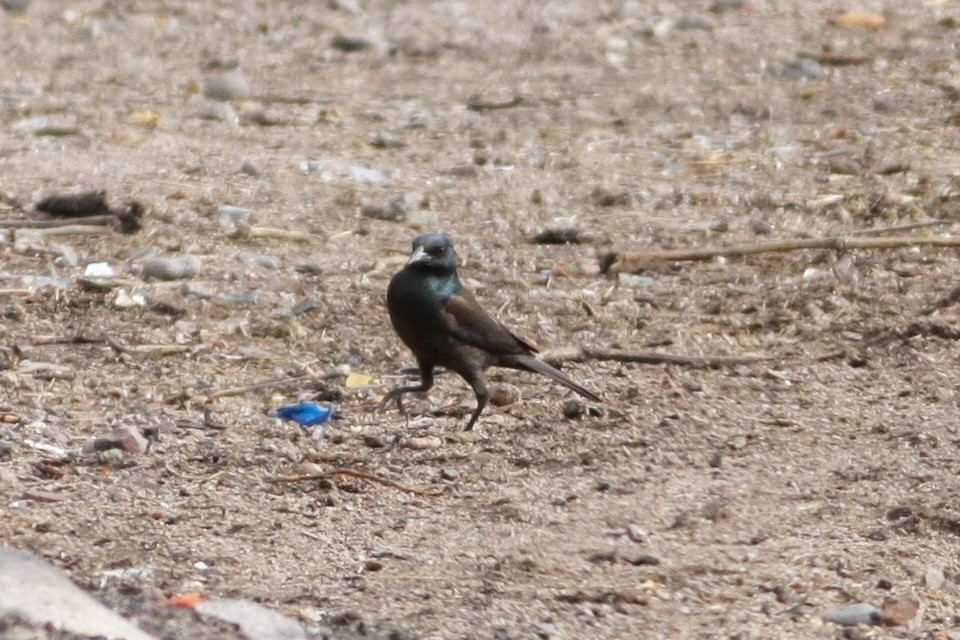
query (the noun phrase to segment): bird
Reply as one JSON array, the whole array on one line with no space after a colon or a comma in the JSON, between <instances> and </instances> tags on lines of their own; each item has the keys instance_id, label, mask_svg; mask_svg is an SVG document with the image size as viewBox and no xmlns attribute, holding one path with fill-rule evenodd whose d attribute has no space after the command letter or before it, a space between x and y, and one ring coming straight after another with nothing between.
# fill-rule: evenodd
<instances>
[{"instance_id":1,"label":"bird","mask_svg":"<svg viewBox=\"0 0 960 640\"><path fill-rule=\"evenodd\" d=\"M464 430L472 430L490 398L484 371L492 366L539 373L595 402L601 401L598 395L573 380L564 373L536 357L537 347L520 337L483 309L469 290L462 285L458 275L458 257L450 238L441 232L419 235L412 241L412 254L406 265L391 278L387 290L387 309L395 332L414 355L419 369L420 381L418 385L400 386L389 391L376 409L381 412L394 401L400 409L403 394L427 391L433 387L435 366L441 366L455 372L471 386L476 396L477 405Z\"/></svg>"}]
</instances>

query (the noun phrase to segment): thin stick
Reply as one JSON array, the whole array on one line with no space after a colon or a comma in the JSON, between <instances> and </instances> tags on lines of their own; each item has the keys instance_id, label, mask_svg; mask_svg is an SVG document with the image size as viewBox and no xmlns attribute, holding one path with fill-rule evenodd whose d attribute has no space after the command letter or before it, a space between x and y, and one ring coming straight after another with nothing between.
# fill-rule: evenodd
<instances>
[{"instance_id":1,"label":"thin stick","mask_svg":"<svg viewBox=\"0 0 960 640\"><path fill-rule=\"evenodd\" d=\"M608 272L640 272L652 263L658 262L707 260L722 256L731 257L814 249L852 250L859 249L887 249L920 246L960 247L960 237L953 236L910 237L883 236L881 237L837 237L796 239L767 243L731 245L727 247L671 250L655 250L625 254L614 255L612 262L607 255L603 259L605 264L609 264Z\"/></svg>"},{"instance_id":2,"label":"thin stick","mask_svg":"<svg viewBox=\"0 0 960 640\"><path fill-rule=\"evenodd\" d=\"M300 242L310 242L317 240L317 235L310 233L284 229L263 227L254 227L250 229L250 237L257 238L267 238Z\"/></svg>"},{"instance_id":3,"label":"thin stick","mask_svg":"<svg viewBox=\"0 0 960 640\"><path fill-rule=\"evenodd\" d=\"M774 358L769 356L689 356L652 351L634 351L589 347L561 349L542 354L543 359L549 362L580 362L596 360L601 361L633 362L648 364L672 364L691 367L710 368L729 367L768 361Z\"/></svg>"},{"instance_id":4,"label":"thin stick","mask_svg":"<svg viewBox=\"0 0 960 640\"><path fill-rule=\"evenodd\" d=\"M273 239L298 242L311 242L317 239L318 235L299 231L275 228L245 226L247 227L239 228L227 235L232 238L245 239Z\"/></svg>"},{"instance_id":5,"label":"thin stick","mask_svg":"<svg viewBox=\"0 0 960 640\"><path fill-rule=\"evenodd\" d=\"M90 337L79 334L67 337L65 336L42 336L37 338L33 341L33 345L71 344L100 344L108 341L104 338L100 337Z\"/></svg>"},{"instance_id":6,"label":"thin stick","mask_svg":"<svg viewBox=\"0 0 960 640\"><path fill-rule=\"evenodd\" d=\"M177 354L189 351L192 347L185 345L135 345L137 346L124 345L109 335L106 339L107 344L118 352L130 355L170 355Z\"/></svg>"},{"instance_id":7,"label":"thin stick","mask_svg":"<svg viewBox=\"0 0 960 640\"><path fill-rule=\"evenodd\" d=\"M217 398L234 396L276 387L284 386L291 383L304 380L310 377L310 374L302 374L295 376L289 376L252 384L222 389L214 392L206 397L206 401L209 402Z\"/></svg>"},{"instance_id":8,"label":"thin stick","mask_svg":"<svg viewBox=\"0 0 960 640\"><path fill-rule=\"evenodd\" d=\"M950 225L953 224L953 221L943 220L933 220L888 227L877 229L869 229L854 231L851 235L860 236L882 236L887 234L904 232L927 228Z\"/></svg>"},{"instance_id":9,"label":"thin stick","mask_svg":"<svg viewBox=\"0 0 960 640\"><path fill-rule=\"evenodd\" d=\"M63 235L96 235L112 233L112 228L108 226L84 225L78 224L67 225L49 228L38 231L42 236Z\"/></svg>"},{"instance_id":10,"label":"thin stick","mask_svg":"<svg viewBox=\"0 0 960 640\"><path fill-rule=\"evenodd\" d=\"M424 489L407 485L373 474L350 468L339 468L329 472L278 477L269 481L273 483L290 483L304 481L324 479L330 479L338 475L343 475L366 480L394 488L411 494L433 496L438 496L444 493L443 489L434 490Z\"/></svg>"},{"instance_id":11,"label":"thin stick","mask_svg":"<svg viewBox=\"0 0 960 640\"><path fill-rule=\"evenodd\" d=\"M118 219L116 215L112 214L106 215L99 215L68 219L41 219L0 221L0 228L15 229L47 229L67 227L77 225L78 218L84 222L83 226L96 225L108 226L116 223Z\"/></svg>"}]
</instances>

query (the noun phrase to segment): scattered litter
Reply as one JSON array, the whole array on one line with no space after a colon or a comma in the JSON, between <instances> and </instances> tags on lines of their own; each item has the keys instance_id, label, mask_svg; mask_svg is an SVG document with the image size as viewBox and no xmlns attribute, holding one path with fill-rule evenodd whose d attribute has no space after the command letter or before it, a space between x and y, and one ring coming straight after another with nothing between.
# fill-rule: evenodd
<instances>
[{"instance_id":1,"label":"scattered litter","mask_svg":"<svg viewBox=\"0 0 960 640\"><path fill-rule=\"evenodd\" d=\"M347 375L344 386L349 389L354 389L368 386L372 380L371 376L360 373L351 373Z\"/></svg>"},{"instance_id":2,"label":"scattered litter","mask_svg":"<svg viewBox=\"0 0 960 640\"><path fill-rule=\"evenodd\" d=\"M53 445L34 441L29 439L25 439L21 443L33 449L53 456L59 459L66 460L74 458L77 454L77 450L66 449Z\"/></svg>"},{"instance_id":3,"label":"scattered litter","mask_svg":"<svg viewBox=\"0 0 960 640\"><path fill-rule=\"evenodd\" d=\"M89 278L112 278L116 276L116 272L110 264L106 262L96 262L87 265L84 271L84 277Z\"/></svg>"},{"instance_id":4,"label":"scattered litter","mask_svg":"<svg viewBox=\"0 0 960 640\"><path fill-rule=\"evenodd\" d=\"M305 401L295 405L285 406L277 409L273 416L281 419L294 422L302 428L306 429L328 422L336 416L336 408L331 404L324 407L312 402Z\"/></svg>"},{"instance_id":5,"label":"scattered litter","mask_svg":"<svg viewBox=\"0 0 960 640\"><path fill-rule=\"evenodd\" d=\"M113 302L114 307L120 309L139 308L143 308L147 306L147 300L145 295L140 292L128 292L126 288L122 288L117 291L116 296Z\"/></svg>"}]
</instances>

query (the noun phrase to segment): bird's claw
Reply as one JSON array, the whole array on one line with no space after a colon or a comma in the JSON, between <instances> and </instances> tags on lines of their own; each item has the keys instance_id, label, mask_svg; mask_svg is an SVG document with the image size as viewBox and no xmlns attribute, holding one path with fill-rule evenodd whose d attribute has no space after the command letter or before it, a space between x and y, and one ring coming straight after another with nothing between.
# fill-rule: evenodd
<instances>
[{"instance_id":1,"label":"bird's claw","mask_svg":"<svg viewBox=\"0 0 960 640\"><path fill-rule=\"evenodd\" d=\"M401 399L402 393L399 388L391 390L387 393L377 406L376 411L377 413L381 413L387 409L392 402L395 402L398 410L402 412L403 408Z\"/></svg>"}]
</instances>

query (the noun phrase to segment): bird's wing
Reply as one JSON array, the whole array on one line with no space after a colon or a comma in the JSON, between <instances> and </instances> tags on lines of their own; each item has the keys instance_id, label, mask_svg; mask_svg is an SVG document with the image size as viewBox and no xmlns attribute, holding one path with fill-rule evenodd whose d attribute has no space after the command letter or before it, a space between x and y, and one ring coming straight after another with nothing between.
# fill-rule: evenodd
<instances>
[{"instance_id":1,"label":"bird's wing","mask_svg":"<svg viewBox=\"0 0 960 640\"><path fill-rule=\"evenodd\" d=\"M453 336L468 344L494 353L507 354L528 354L538 352L534 345L516 335L482 308L469 291L463 290L448 299L441 309L442 320Z\"/></svg>"}]
</instances>

